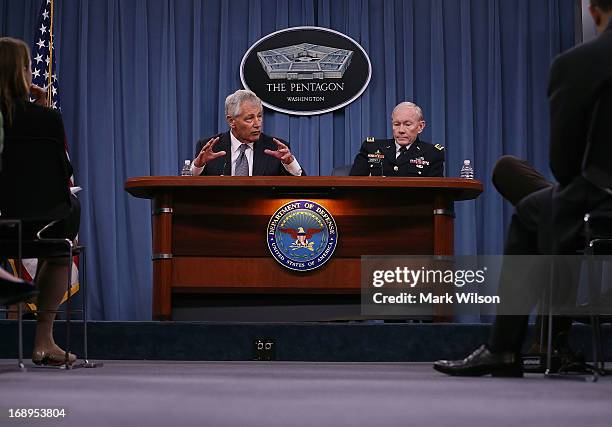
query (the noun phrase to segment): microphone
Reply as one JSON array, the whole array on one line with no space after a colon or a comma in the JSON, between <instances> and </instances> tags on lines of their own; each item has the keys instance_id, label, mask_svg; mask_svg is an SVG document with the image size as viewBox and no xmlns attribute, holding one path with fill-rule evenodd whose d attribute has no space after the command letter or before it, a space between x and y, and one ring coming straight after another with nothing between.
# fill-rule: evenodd
<instances>
[{"instance_id":1,"label":"microphone","mask_svg":"<svg viewBox=\"0 0 612 427\"><path fill-rule=\"evenodd\" d=\"M222 170L220 176L224 176L225 174L225 170L227 166L227 153L224 157L224 162ZM230 171L230 177L231 175L231 169Z\"/></svg>"}]
</instances>

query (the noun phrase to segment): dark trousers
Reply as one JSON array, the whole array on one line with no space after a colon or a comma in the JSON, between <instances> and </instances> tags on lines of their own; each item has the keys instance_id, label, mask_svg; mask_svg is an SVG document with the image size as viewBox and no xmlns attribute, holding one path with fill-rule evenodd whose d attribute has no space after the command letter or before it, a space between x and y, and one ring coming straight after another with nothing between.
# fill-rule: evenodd
<instances>
[{"instance_id":1,"label":"dark trousers","mask_svg":"<svg viewBox=\"0 0 612 427\"><path fill-rule=\"evenodd\" d=\"M541 189L554 186L553 184L529 164L523 160L513 156L506 155L501 157L497 162L494 168L492 176L492 182L499 193L514 206L516 207L523 198Z\"/></svg>"},{"instance_id":2,"label":"dark trousers","mask_svg":"<svg viewBox=\"0 0 612 427\"><path fill-rule=\"evenodd\" d=\"M504 255L545 255L553 253L552 208L553 184L528 164L522 160L512 156L503 156L496 165L493 174L493 183L502 196L516 207L508 232ZM519 353L526 334L529 315L498 315L495 320L489 342L490 349L495 352L510 351ZM535 307L541 294L539 288L528 291L515 289L519 286L535 286L529 283L517 283L510 280L505 280L503 271L499 291L500 298L509 297L516 294L532 296L523 303L530 307ZM555 331L566 331L571 324L571 319L565 318L555 322ZM541 283L536 286L548 285Z\"/></svg>"}]
</instances>

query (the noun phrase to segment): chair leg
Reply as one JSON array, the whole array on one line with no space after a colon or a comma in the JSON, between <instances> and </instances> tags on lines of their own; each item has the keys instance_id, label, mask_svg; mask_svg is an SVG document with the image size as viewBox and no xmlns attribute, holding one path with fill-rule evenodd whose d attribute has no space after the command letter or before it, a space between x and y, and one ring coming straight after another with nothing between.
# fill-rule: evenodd
<instances>
[{"instance_id":1,"label":"chair leg","mask_svg":"<svg viewBox=\"0 0 612 427\"><path fill-rule=\"evenodd\" d=\"M18 366L20 370L25 370L25 366L23 360L23 303L18 301L17 305L18 309L17 313L18 317Z\"/></svg>"},{"instance_id":2,"label":"chair leg","mask_svg":"<svg viewBox=\"0 0 612 427\"><path fill-rule=\"evenodd\" d=\"M552 305L549 300L548 316L547 314L548 320L547 343L546 366L546 372L545 370L546 375L552 374L552 356L553 350L552 346L553 334L553 322Z\"/></svg>"},{"instance_id":3,"label":"chair leg","mask_svg":"<svg viewBox=\"0 0 612 427\"><path fill-rule=\"evenodd\" d=\"M88 352L88 332L87 325L88 321L87 314L87 297L86 276L86 252L84 247L82 247L80 260L80 267L79 271L82 272L82 277L81 286L83 298L83 325L84 333L83 337L84 349L84 362L83 367L88 368L96 368L101 367L105 364L102 362L93 362L89 361Z\"/></svg>"},{"instance_id":4,"label":"chair leg","mask_svg":"<svg viewBox=\"0 0 612 427\"><path fill-rule=\"evenodd\" d=\"M603 343L601 329L601 320L599 315L593 316L595 323L592 325L596 333L597 357L595 365L596 369L598 369L601 375L605 375L605 363L603 347Z\"/></svg>"},{"instance_id":5,"label":"chair leg","mask_svg":"<svg viewBox=\"0 0 612 427\"><path fill-rule=\"evenodd\" d=\"M599 321L598 316L594 315L591 315L590 318L592 337L592 351L593 365L598 370L600 358L599 343L600 338L599 335L599 330L597 322Z\"/></svg>"},{"instance_id":6,"label":"chair leg","mask_svg":"<svg viewBox=\"0 0 612 427\"><path fill-rule=\"evenodd\" d=\"M80 263L80 267L79 272L81 272L83 279L81 282L81 289L83 289L83 352L83 356L85 360L85 366L89 367L93 367L89 362L89 344L87 341L87 284L85 283L87 279L87 257L85 253L86 252L83 246L81 250Z\"/></svg>"},{"instance_id":7,"label":"chair leg","mask_svg":"<svg viewBox=\"0 0 612 427\"><path fill-rule=\"evenodd\" d=\"M601 320L599 314L592 314L590 318L592 333L593 366L596 374L602 375L606 375L601 325ZM589 276L589 290L592 295L598 295L601 291L602 282L604 274L603 270L603 266L595 262L589 257L589 268L588 272ZM592 245L593 244L589 244L584 252L592 256L599 255ZM594 281L591 275L598 280Z\"/></svg>"},{"instance_id":8,"label":"chair leg","mask_svg":"<svg viewBox=\"0 0 612 427\"><path fill-rule=\"evenodd\" d=\"M553 285L555 277L554 276L554 263L551 268L551 275L549 285L548 298L543 300L547 300L548 307L547 313L548 321L547 342L546 365L545 375L547 376L552 374L552 356L553 348L552 350L553 320Z\"/></svg>"},{"instance_id":9,"label":"chair leg","mask_svg":"<svg viewBox=\"0 0 612 427\"><path fill-rule=\"evenodd\" d=\"M84 357L85 363L89 364L88 352L88 348L87 313L87 297L86 276L86 258L85 249L83 246L81 250L80 261L80 266L79 271L82 275L81 285L83 301L83 328L84 332L83 335Z\"/></svg>"},{"instance_id":10,"label":"chair leg","mask_svg":"<svg viewBox=\"0 0 612 427\"><path fill-rule=\"evenodd\" d=\"M19 301L18 306L18 366L20 370L25 371L25 366L23 360L23 303ZM18 257L16 267L17 275L21 280L22 253L22 224L20 220L17 223L18 245Z\"/></svg>"},{"instance_id":11,"label":"chair leg","mask_svg":"<svg viewBox=\"0 0 612 427\"><path fill-rule=\"evenodd\" d=\"M71 308L71 295L72 273L73 257L72 246L71 242L67 241L69 255L67 268L68 268L67 290L66 309L66 336L65 365L66 369L70 369L71 365L69 364L70 344L70 337L71 315L72 317Z\"/></svg>"},{"instance_id":12,"label":"chair leg","mask_svg":"<svg viewBox=\"0 0 612 427\"><path fill-rule=\"evenodd\" d=\"M537 314L536 319L536 326L539 318L540 327L539 330L539 345L538 352L542 354L542 350L546 337L545 318L546 318L544 314L546 309L546 302L547 294L545 286L541 292L539 304L539 313L542 314Z\"/></svg>"}]
</instances>

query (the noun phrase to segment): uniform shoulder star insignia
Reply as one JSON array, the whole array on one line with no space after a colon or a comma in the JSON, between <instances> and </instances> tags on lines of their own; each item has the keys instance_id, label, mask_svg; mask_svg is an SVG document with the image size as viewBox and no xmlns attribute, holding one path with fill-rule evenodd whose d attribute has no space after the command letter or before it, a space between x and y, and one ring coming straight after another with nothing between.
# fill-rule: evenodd
<instances>
[{"instance_id":1,"label":"uniform shoulder star insignia","mask_svg":"<svg viewBox=\"0 0 612 427\"><path fill-rule=\"evenodd\" d=\"M371 136L369 138L368 136L366 140L368 143L372 143L375 142L375 138Z\"/></svg>"},{"instance_id":2,"label":"uniform shoulder star insignia","mask_svg":"<svg viewBox=\"0 0 612 427\"><path fill-rule=\"evenodd\" d=\"M442 146L439 144L435 144L434 146L437 150L442 151L444 150L444 146Z\"/></svg>"}]
</instances>

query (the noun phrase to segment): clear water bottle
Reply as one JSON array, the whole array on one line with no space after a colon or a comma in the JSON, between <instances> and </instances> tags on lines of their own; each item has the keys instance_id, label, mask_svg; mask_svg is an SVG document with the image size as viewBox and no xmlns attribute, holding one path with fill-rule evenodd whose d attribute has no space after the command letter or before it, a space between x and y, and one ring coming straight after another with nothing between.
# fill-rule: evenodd
<instances>
[{"instance_id":1,"label":"clear water bottle","mask_svg":"<svg viewBox=\"0 0 612 427\"><path fill-rule=\"evenodd\" d=\"M181 176L192 176L191 167L191 162L188 158L187 160L185 160L180 173Z\"/></svg>"},{"instance_id":2,"label":"clear water bottle","mask_svg":"<svg viewBox=\"0 0 612 427\"><path fill-rule=\"evenodd\" d=\"M465 159L467 160L464 160L463 165L460 171L460 177L466 179L474 179L474 170L469 159Z\"/></svg>"}]
</instances>

